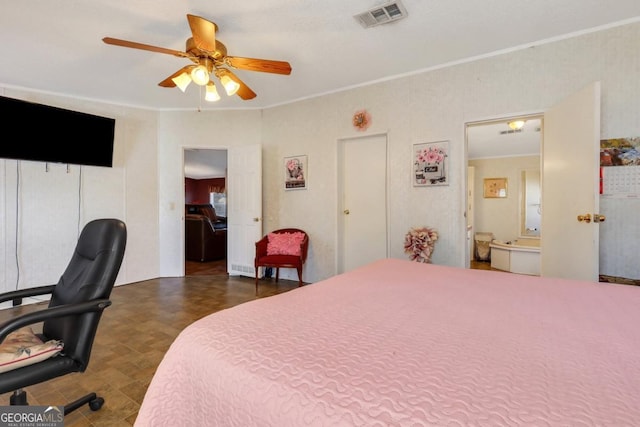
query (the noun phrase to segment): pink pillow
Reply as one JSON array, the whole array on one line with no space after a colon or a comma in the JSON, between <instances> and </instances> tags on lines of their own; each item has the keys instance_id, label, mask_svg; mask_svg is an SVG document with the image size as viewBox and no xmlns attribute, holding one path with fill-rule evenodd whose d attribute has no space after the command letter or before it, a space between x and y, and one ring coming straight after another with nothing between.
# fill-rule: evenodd
<instances>
[{"instance_id":1,"label":"pink pillow","mask_svg":"<svg viewBox=\"0 0 640 427\"><path fill-rule=\"evenodd\" d=\"M300 232L286 233L269 233L268 238L267 255L290 255L301 256L301 245L304 239L304 234Z\"/></svg>"},{"instance_id":2,"label":"pink pillow","mask_svg":"<svg viewBox=\"0 0 640 427\"><path fill-rule=\"evenodd\" d=\"M33 364L54 356L61 352L63 348L62 342L54 340L44 342L38 338L30 327L24 327L10 333L0 345L0 373L19 368L24 366Z\"/></svg>"}]
</instances>

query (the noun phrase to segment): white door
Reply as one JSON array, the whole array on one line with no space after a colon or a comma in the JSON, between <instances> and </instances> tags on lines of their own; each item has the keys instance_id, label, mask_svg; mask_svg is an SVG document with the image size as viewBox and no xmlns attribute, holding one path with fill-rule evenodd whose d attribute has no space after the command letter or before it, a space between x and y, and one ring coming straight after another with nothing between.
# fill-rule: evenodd
<instances>
[{"instance_id":1,"label":"white door","mask_svg":"<svg viewBox=\"0 0 640 427\"><path fill-rule=\"evenodd\" d=\"M254 258L255 254L255 244L262 236L262 165L261 146L257 145L251 146L234 147L228 149L228 178L226 186L227 190L227 256L228 274L233 275L241 275L255 278Z\"/></svg>"},{"instance_id":2,"label":"white door","mask_svg":"<svg viewBox=\"0 0 640 427\"><path fill-rule=\"evenodd\" d=\"M387 219L387 135L376 135L339 141L338 154L339 167L338 192L339 196L338 241L338 273L349 271L371 262L388 257Z\"/></svg>"},{"instance_id":3,"label":"white door","mask_svg":"<svg viewBox=\"0 0 640 427\"><path fill-rule=\"evenodd\" d=\"M599 265L599 224L593 221L593 215L599 213L599 174L600 104L600 82L594 82L544 113L544 133L542 155L542 206L541 275L594 281L598 281ZM592 217L592 222L578 221L578 216L588 214Z\"/></svg>"}]
</instances>

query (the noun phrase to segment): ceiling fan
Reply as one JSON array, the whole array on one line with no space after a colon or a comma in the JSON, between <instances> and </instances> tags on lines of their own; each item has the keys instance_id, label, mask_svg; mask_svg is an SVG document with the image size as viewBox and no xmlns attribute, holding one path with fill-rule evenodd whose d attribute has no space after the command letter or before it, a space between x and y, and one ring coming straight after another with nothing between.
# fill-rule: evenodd
<instances>
[{"instance_id":1,"label":"ceiling fan","mask_svg":"<svg viewBox=\"0 0 640 427\"><path fill-rule=\"evenodd\" d=\"M217 76L229 97L236 94L245 101L256 97L256 93L228 68L288 75L292 72L289 62L263 59L228 56L226 46L216 39L217 24L198 16L187 14L187 19L193 36L186 40L186 48L184 52L125 40L108 37L102 39L104 43L114 45L144 50L172 55L189 59L194 63L183 67L159 83L161 87L178 87L184 92L191 81L206 88L205 100L216 101L220 99L215 85L211 79L211 75Z\"/></svg>"}]
</instances>

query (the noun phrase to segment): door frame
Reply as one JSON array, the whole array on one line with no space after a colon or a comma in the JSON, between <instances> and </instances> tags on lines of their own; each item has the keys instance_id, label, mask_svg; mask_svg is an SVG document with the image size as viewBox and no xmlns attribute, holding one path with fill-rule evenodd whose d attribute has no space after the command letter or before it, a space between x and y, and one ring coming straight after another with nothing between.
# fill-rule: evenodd
<instances>
[{"instance_id":1,"label":"door frame","mask_svg":"<svg viewBox=\"0 0 640 427\"><path fill-rule=\"evenodd\" d=\"M337 168L336 181L336 188L337 192L336 203L336 212L335 259L335 274L339 274L340 270L343 265L342 255L342 238L344 234L342 219L343 202L340 197L343 190L344 181L341 170L341 166L344 159L341 157L342 145L350 141L368 139L378 137L384 137L386 141L385 154L385 167L386 171L385 182L385 199L384 203L385 219L386 246L385 251L388 258L390 251L390 228L389 181L389 132L378 132L369 134L344 137L336 139L336 164Z\"/></svg>"},{"instance_id":2,"label":"door frame","mask_svg":"<svg viewBox=\"0 0 640 427\"><path fill-rule=\"evenodd\" d=\"M182 164L181 171L181 175L183 191L181 193L181 206L182 212L181 216L182 220L181 234L182 250L181 265L182 263L182 276L186 276L186 262L185 253L186 247L185 222L186 221L184 212L186 203L186 196L184 188L186 178L185 173L185 152L189 150L201 150L224 151L227 158L227 162L228 164L229 147L216 147L188 146L181 146L181 153L182 156L181 160ZM225 178L225 187L227 186L228 174ZM227 242L227 256L228 256L229 245ZM228 203L227 205L227 212L228 210Z\"/></svg>"}]
</instances>

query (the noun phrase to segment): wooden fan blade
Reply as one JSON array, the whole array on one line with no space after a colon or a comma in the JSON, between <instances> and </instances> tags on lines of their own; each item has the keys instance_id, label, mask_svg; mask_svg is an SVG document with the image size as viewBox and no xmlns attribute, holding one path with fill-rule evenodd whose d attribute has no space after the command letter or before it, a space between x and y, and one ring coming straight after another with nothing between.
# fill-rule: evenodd
<instances>
[{"instance_id":1,"label":"wooden fan blade","mask_svg":"<svg viewBox=\"0 0 640 427\"><path fill-rule=\"evenodd\" d=\"M289 63L285 61L268 60L262 59L237 57L227 56L225 59L225 63L234 68L254 71L288 75L291 73L291 67Z\"/></svg>"},{"instance_id":2,"label":"wooden fan blade","mask_svg":"<svg viewBox=\"0 0 640 427\"><path fill-rule=\"evenodd\" d=\"M218 77L222 77L222 75L228 75L229 77L240 85L240 87L236 93L238 96L244 100L252 99L256 97L256 93L251 90L247 85L232 72L226 69L218 69Z\"/></svg>"},{"instance_id":3,"label":"wooden fan blade","mask_svg":"<svg viewBox=\"0 0 640 427\"><path fill-rule=\"evenodd\" d=\"M190 73L191 71L195 66L196 65L188 65L175 72L175 73L168 77L164 80L159 83L158 85L162 87L166 87L171 88L176 86L175 82L172 79L176 77L185 72Z\"/></svg>"},{"instance_id":4,"label":"wooden fan blade","mask_svg":"<svg viewBox=\"0 0 640 427\"><path fill-rule=\"evenodd\" d=\"M216 39L215 34L217 30L216 24L201 17L193 15L187 14L187 17L195 45L199 49L209 53L215 53L216 49Z\"/></svg>"},{"instance_id":5,"label":"wooden fan blade","mask_svg":"<svg viewBox=\"0 0 640 427\"><path fill-rule=\"evenodd\" d=\"M160 53L172 55L179 57L191 58L191 55L185 52L164 48L140 43L108 37L102 39L104 43L119 46L138 49Z\"/></svg>"}]
</instances>

